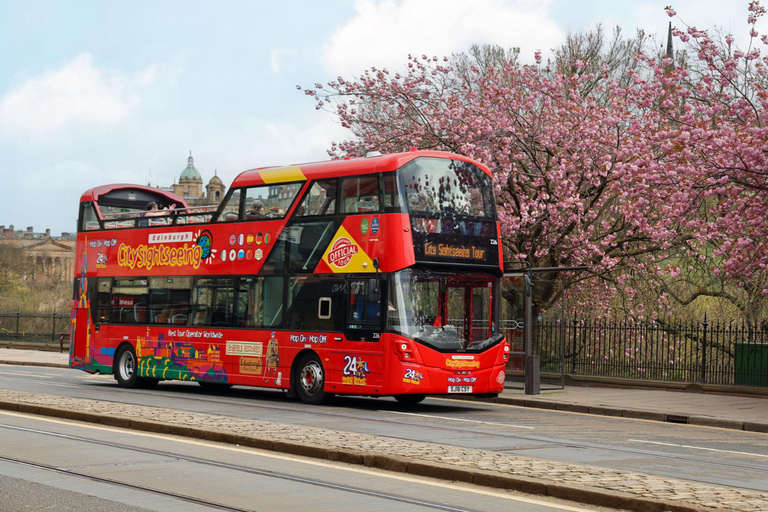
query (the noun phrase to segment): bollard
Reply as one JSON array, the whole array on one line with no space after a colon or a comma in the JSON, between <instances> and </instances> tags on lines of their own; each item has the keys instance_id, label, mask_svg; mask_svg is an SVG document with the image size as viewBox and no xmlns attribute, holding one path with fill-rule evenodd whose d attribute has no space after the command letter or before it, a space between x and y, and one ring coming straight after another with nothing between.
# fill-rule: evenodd
<instances>
[{"instance_id":1,"label":"bollard","mask_svg":"<svg viewBox=\"0 0 768 512\"><path fill-rule=\"evenodd\" d=\"M525 382L525 395L540 395L540 355L530 355L526 357L524 378Z\"/></svg>"}]
</instances>

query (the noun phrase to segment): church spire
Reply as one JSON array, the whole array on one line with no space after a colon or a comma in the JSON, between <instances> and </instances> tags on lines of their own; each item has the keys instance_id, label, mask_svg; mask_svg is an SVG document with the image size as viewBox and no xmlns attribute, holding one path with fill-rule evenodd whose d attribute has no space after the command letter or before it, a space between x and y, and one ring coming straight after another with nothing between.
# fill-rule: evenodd
<instances>
[{"instance_id":1,"label":"church spire","mask_svg":"<svg viewBox=\"0 0 768 512\"><path fill-rule=\"evenodd\" d=\"M673 48L672 29L671 22L669 22L667 43L666 50L664 58L669 58L671 61L671 63L665 66L665 72L668 72L674 69L674 53Z\"/></svg>"},{"instance_id":2,"label":"church spire","mask_svg":"<svg viewBox=\"0 0 768 512\"><path fill-rule=\"evenodd\" d=\"M669 22L668 35L667 45L665 57L672 58L674 57L673 50L672 35L672 31L671 22Z\"/></svg>"}]
</instances>

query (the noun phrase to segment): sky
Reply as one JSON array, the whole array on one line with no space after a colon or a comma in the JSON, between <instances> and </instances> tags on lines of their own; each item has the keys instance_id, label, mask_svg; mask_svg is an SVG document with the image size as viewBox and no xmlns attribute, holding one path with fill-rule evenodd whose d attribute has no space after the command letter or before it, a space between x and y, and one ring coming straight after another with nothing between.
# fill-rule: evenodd
<instances>
[{"instance_id":1,"label":"sky","mask_svg":"<svg viewBox=\"0 0 768 512\"><path fill-rule=\"evenodd\" d=\"M205 184L216 173L227 186L244 169L325 160L331 143L349 137L328 112L316 110L314 101L297 89L343 77L353 78L372 66L401 70L409 54L445 57L484 43L520 48L522 61L532 63L534 52L541 49L545 58L571 33L593 29L599 22L609 32L618 25L628 37L640 28L664 45L669 21L663 7L671 4L680 17L670 19L675 27L690 25L734 34L737 43L748 43L747 0L269 0L64 0L0 0L0 206L0 225L39 232L50 229L52 235L75 231L79 197L90 187L112 183L135 183L166 187L177 181L191 153Z\"/></svg>"}]
</instances>

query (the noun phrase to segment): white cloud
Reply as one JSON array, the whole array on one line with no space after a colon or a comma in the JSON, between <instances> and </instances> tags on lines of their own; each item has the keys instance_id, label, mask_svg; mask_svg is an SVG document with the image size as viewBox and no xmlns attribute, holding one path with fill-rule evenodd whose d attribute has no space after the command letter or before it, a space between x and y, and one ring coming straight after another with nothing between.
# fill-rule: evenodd
<instances>
[{"instance_id":1,"label":"white cloud","mask_svg":"<svg viewBox=\"0 0 768 512\"><path fill-rule=\"evenodd\" d=\"M103 70L94 65L92 56L87 52L76 57L60 69L48 72L24 82L0 98L0 133L13 138L28 138L57 136L74 128L86 127L97 128L119 125L126 120L139 100L139 93L154 82L154 69L150 68L131 75Z\"/></svg>"},{"instance_id":2,"label":"white cloud","mask_svg":"<svg viewBox=\"0 0 768 512\"><path fill-rule=\"evenodd\" d=\"M520 47L522 61L532 61L535 50L548 50L564 38L563 32L547 15L549 1L459 0L386 0L382 2L371 0L356 0L355 5L356 16L332 35L323 52L323 62L329 72L335 74L358 73L372 66L393 68L402 66L409 54L443 57L465 50L474 43L482 44L487 43L508 47Z\"/></svg>"}]
</instances>

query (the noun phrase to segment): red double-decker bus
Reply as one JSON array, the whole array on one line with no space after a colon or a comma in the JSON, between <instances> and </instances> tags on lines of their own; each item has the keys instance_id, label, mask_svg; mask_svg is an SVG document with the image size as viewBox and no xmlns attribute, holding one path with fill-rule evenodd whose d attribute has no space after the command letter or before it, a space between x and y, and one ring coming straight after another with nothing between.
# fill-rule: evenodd
<instances>
[{"instance_id":1,"label":"red double-decker bus","mask_svg":"<svg viewBox=\"0 0 768 512\"><path fill-rule=\"evenodd\" d=\"M211 388L242 385L285 389L307 403L320 403L335 394L392 396L404 403L416 403L433 394L495 396L503 390L509 347L498 328L499 280L502 273L498 225L490 170L463 156L443 152L415 151L403 153L243 171L236 179L217 209L187 206L183 198L156 188L124 184L96 187L82 194L80 203L70 357L71 367L94 373L113 374L121 387L146 387L168 379L192 381Z\"/></svg>"}]
</instances>

